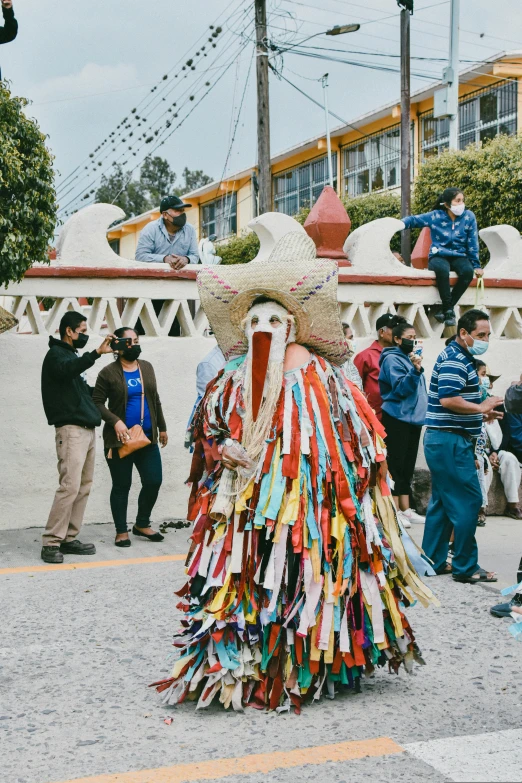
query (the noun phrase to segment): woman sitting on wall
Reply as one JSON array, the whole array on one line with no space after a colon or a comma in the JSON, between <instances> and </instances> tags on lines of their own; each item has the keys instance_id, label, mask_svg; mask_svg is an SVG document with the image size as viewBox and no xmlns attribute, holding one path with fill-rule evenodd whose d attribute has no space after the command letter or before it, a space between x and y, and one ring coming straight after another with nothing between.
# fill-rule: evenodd
<instances>
[{"instance_id":1,"label":"woman sitting on wall","mask_svg":"<svg viewBox=\"0 0 522 783\"><path fill-rule=\"evenodd\" d=\"M478 277L484 275L479 260L478 232L476 219L473 212L465 208L463 192L457 188L447 188L437 199L431 212L402 218L405 228L429 228L431 233L431 243L428 268L435 273L437 286L442 302L441 310L434 315L436 319L447 326L456 326L454 307L467 289L471 282L474 274ZM451 270L457 274L458 280L451 291L449 277Z\"/></svg>"},{"instance_id":2,"label":"woman sitting on wall","mask_svg":"<svg viewBox=\"0 0 522 783\"><path fill-rule=\"evenodd\" d=\"M93 394L93 400L99 409L105 424L103 434L106 460L112 477L112 488L110 498L111 509L116 529L115 545L121 547L131 547L127 526L127 514L128 498L132 483L133 465L137 468L142 485L138 500L136 523L132 530L133 534L154 542L162 541L164 537L150 528L150 515L156 502L162 481L162 466L158 443L163 447L167 445L168 438L153 367L149 362L137 359L141 353L138 334L133 328L123 327L114 333L117 338L129 338L131 345L115 352L115 361L100 371ZM132 437L129 429L141 423L144 433L150 441L148 445L133 451L124 457L120 456L119 449L127 445Z\"/></svg>"}]
</instances>

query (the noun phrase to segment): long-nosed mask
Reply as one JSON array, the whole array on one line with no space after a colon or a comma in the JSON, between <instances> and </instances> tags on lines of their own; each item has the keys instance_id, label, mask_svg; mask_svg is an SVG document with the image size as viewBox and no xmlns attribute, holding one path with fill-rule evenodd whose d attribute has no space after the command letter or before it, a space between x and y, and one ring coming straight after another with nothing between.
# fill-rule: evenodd
<instances>
[{"instance_id":1,"label":"long-nosed mask","mask_svg":"<svg viewBox=\"0 0 522 783\"><path fill-rule=\"evenodd\" d=\"M247 357L251 378L248 378L251 392L252 420L256 421L263 398L265 394L267 381L273 373L268 373L269 365L276 366L281 369L279 375L282 379L282 367L284 362L286 346L291 342L295 341L295 327L293 318L282 305L271 301L254 305L249 311L245 320L245 331L249 345Z\"/></svg>"}]
</instances>

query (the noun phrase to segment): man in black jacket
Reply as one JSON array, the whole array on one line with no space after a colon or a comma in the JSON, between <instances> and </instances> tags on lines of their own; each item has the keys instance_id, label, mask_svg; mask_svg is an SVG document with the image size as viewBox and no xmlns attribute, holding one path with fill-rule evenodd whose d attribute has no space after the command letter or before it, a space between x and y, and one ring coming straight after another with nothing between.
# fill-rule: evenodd
<instances>
[{"instance_id":1,"label":"man in black jacket","mask_svg":"<svg viewBox=\"0 0 522 783\"><path fill-rule=\"evenodd\" d=\"M93 544L82 544L77 538L82 522L93 479L95 459L95 428L101 424L100 414L92 399L92 390L81 375L103 354L111 353L110 343L114 335L108 335L97 349L78 357L77 351L85 346L88 340L86 319L82 313L67 312L60 321L60 340L49 337L49 349L43 363L41 380L42 400L48 423L56 428L56 446L60 482L49 516L43 538L41 557L46 563L63 563L63 554L92 555L96 551Z\"/></svg>"},{"instance_id":2,"label":"man in black jacket","mask_svg":"<svg viewBox=\"0 0 522 783\"><path fill-rule=\"evenodd\" d=\"M0 44L8 43L12 41L16 38L18 30L18 24L14 14L12 0L1 0L2 12L5 23L3 27L0 27ZM0 71L0 80L1 78L1 69Z\"/></svg>"}]
</instances>

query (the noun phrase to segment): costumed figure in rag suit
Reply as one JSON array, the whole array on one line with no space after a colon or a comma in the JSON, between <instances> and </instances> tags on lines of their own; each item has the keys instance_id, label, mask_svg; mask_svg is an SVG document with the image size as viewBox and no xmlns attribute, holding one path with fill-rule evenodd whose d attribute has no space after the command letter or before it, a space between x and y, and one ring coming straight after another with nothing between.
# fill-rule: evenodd
<instances>
[{"instance_id":1,"label":"costumed figure in rag suit","mask_svg":"<svg viewBox=\"0 0 522 783\"><path fill-rule=\"evenodd\" d=\"M407 553L388 487L383 428L361 392L345 375L341 366L348 356L337 305L337 263L318 257L312 239L295 231L280 239L268 260L228 267L204 268L197 277L202 306L227 361L223 371L208 386L190 425L194 449L188 517L194 524L186 567L188 580L178 593L185 619L174 643L179 652L170 678L154 684L167 705L194 699L199 708L208 706L216 696L224 706L300 710L303 702L346 688L360 690L361 676L385 664L396 672L402 662L410 672L415 658L422 661L403 608L418 599L425 605L437 600L420 580L413 565L421 559L409 538Z\"/></svg>"}]
</instances>

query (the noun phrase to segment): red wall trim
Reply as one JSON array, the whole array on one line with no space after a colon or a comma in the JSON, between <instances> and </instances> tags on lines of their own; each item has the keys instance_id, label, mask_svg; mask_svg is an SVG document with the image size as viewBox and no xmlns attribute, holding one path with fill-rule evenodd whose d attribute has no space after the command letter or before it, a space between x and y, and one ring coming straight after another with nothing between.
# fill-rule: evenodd
<instances>
[{"instance_id":1,"label":"red wall trim","mask_svg":"<svg viewBox=\"0 0 522 783\"><path fill-rule=\"evenodd\" d=\"M25 277L32 278L88 278L108 279L123 278L146 279L183 279L196 280L197 270L191 269L184 269L177 272L169 269L162 269L118 267L92 267L82 266L76 267L56 266L40 266L31 268L25 273ZM339 281L340 285L355 284L407 286L435 286L435 278L431 275L412 277L396 275L385 275L375 276L345 272L342 268L339 272ZM507 288L522 289L522 279L486 278L485 283L485 288ZM472 280L471 287L476 286L476 280Z\"/></svg>"}]
</instances>

